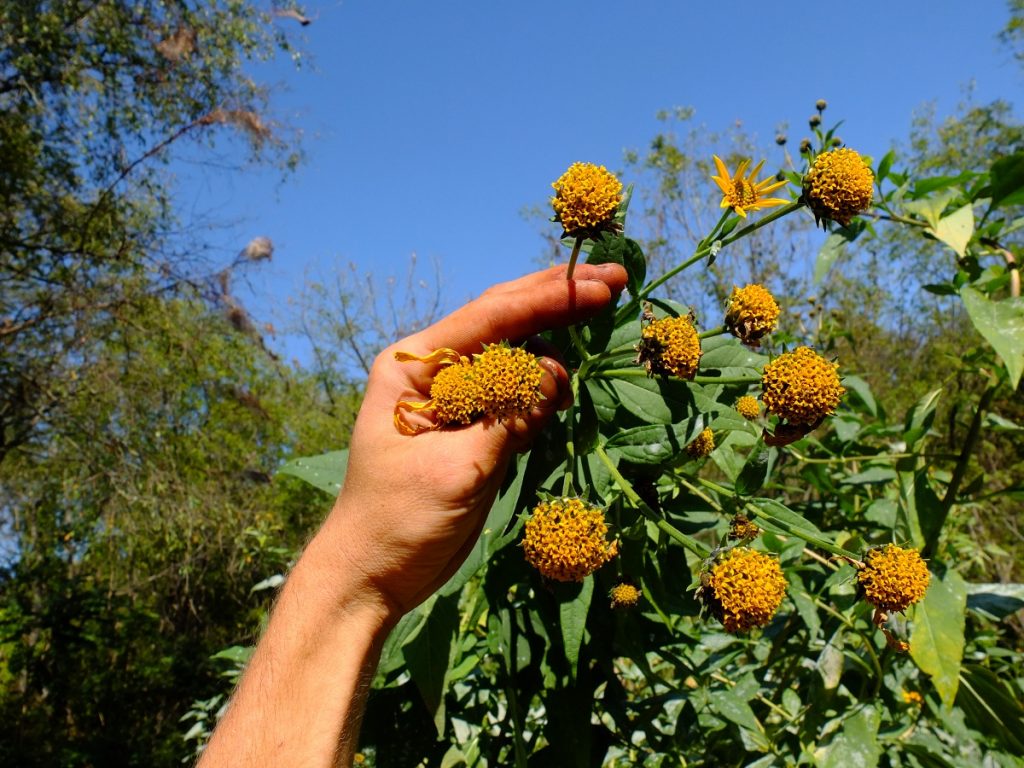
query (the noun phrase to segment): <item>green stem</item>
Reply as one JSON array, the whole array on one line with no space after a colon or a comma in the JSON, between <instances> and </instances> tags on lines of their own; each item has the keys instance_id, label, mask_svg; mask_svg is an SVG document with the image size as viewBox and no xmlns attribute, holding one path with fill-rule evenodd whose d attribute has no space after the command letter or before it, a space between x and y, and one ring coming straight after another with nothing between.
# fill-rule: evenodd
<instances>
[{"instance_id":1,"label":"green stem","mask_svg":"<svg viewBox=\"0 0 1024 768\"><path fill-rule=\"evenodd\" d=\"M611 477L619 486L622 492L639 511L658 528L694 554L703 559L710 557L710 551L705 545L680 531L669 523L656 511L649 506L636 492L632 485L623 477L602 447L598 445L595 449L595 453L608 470Z\"/></svg>"},{"instance_id":2,"label":"green stem","mask_svg":"<svg viewBox=\"0 0 1024 768\"><path fill-rule=\"evenodd\" d=\"M724 509L716 500L682 477L678 476L675 478L679 483L718 512L724 514Z\"/></svg>"},{"instance_id":3,"label":"green stem","mask_svg":"<svg viewBox=\"0 0 1024 768\"><path fill-rule=\"evenodd\" d=\"M586 349L575 325L570 325L568 329L569 334L574 346L584 362L590 358L590 354ZM572 279L583 241L583 237L577 236L574 243L567 271L567 281Z\"/></svg>"},{"instance_id":4,"label":"green stem","mask_svg":"<svg viewBox=\"0 0 1024 768\"><path fill-rule=\"evenodd\" d=\"M722 326L714 328L699 334L698 337L701 340L725 334L727 330Z\"/></svg>"},{"instance_id":5,"label":"green stem","mask_svg":"<svg viewBox=\"0 0 1024 768\"><path fill-rule=\"evenodd\" d=\"M571 280L573 275L583 241L583 237L577 236L574 243L570 258L569 264L567 270L567 280Z\"/></svg>"},{"instance_id":6,"label":"green stem","mask_svg":"<svg viewBox=\"0 0 1024 768\"><path fill-rule=\"evenodd\" d=\"M739 377L726 377L704 376L697 375L692 381L702 384L751 384L759 382L761 378Z\"/></svg>"},{"instance_id":7,"label":"green stem","mask_svg":"<svg viewBox=\"0 0 1024 768\"><path fill-rule=\"evenodd\" d=\"M575 404L578 400L579 378L574 374L570 380L573 404L567 412L566 425L566 456L562 495L567 497L573 494L573 489L575 461L574 426L576 408Z\"/></svg>"},{"instance_id":8,"label":"green stem","mask_svg":"<svg viewBox=\"0 0 1024 768\"><path fill-rule=\"evenodd\" d=\"M790 446L788 453L801 462L816 464L836 464L859 461L894 460L898 459L923 457L950 460L955 460L959 458L959 454L937 454L899 453L851 456L827 458L815 458L804 456Z\"/></svg>"},{"instance_id":9,"label":"green stem","mask_svg":"<svg viewBox=\"0 0 1024 768\"><path fill-rule=\"evenodd\" d=\"M813 546L841 557L848 558L855 561L859 561L858 555L810 532L794 527L787 522L783 521L767 512L762 508L747 502L744 508L751 512L755 520L761 518L770 522L776 527L795 537L799 538Z\"/></svg>"}]
</instances>

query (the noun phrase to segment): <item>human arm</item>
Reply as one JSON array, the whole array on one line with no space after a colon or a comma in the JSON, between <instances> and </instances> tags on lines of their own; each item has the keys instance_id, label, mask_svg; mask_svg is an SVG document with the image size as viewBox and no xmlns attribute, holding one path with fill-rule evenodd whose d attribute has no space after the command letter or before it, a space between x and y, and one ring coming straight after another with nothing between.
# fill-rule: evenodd
<instances>
[{"instance_id":1,"label":"human arm","mask_svg":"<svg viewBox=\"0 0 1024 768\"><path fill-rule=\"evenodd\" d=\"M391 415L398 400L425 399L433 372L430 366L395 362L395 350L422 356L445 346L466 355L480 351L482 342L519 341L543 330L579 322L599 312L622 290L627 276L619 265L580 265L569 282L563 265L497 286L434 325L386 349L375 361L352 437L347 479L332 511L293 569L227 712L200 761L201 768L229 766L323 766L351 764L365 697L386 635L402 615L423 601L453 574L472 548L498 491L513 451L525 448L557 408L568 404L567 373L555 359L542 358L544 400L525 418L500 423L479 422L463 428L402 435L395 428Z\"/></svg>"}]
</instances>

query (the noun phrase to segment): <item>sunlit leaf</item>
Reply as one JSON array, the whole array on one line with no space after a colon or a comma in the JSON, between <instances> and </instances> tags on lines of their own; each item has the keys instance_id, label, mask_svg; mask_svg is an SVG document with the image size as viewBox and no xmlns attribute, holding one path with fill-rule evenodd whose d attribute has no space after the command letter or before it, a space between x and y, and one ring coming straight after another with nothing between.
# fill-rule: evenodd
<instances>
[{"instance_id":1,"label":"sunlit leaf","mask_svg":"<svg viewBox=\"0 0 1024 768\"><path fill-rule=\"evenodd\" d=\"M943 703L948 707L952 706L957 693L964 642L965 614L967 598L967 585L958 573L949 569L942 578L934 575L925 597L915 608L913 618L913 627L910 639L910 655L920 668L929 675Z\"/></svg>"}]
</instances>

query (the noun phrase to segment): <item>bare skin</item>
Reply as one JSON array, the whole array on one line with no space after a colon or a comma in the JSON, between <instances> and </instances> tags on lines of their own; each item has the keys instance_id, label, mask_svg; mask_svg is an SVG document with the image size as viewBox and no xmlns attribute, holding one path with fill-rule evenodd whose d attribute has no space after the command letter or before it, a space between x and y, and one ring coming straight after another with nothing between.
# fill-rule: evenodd
<instances>
[{"instance_id":1,"label":"bare skin","mask_svg":"<svg viewBox=\"0 0 1024 768\"><path fill-rule=\"evenodd\" d=\"M395 350L423 356L445 346L467 355L480 351L482 343L525 339L546 329L565 326L592 317L615 298L627 282L623 268L613 265L578 265L572 281L566 281L564 265L492 287L481 296L430 327L387 348L374 363L352 437L347 479L332 511L295 566L225 716L199 762L200 768L231 766L351 766L366 694L385 638L398 619L443 585L469 554L498 491L513 452L526 448L557 409L569 405L568 376L560 362L542 357L544 399L532 413L514 423L480 422L460 429L425 432L411 437L398 434L391 417L397 400L426 400L433 367L394 361Z\"/></svg>"}]
</instances>

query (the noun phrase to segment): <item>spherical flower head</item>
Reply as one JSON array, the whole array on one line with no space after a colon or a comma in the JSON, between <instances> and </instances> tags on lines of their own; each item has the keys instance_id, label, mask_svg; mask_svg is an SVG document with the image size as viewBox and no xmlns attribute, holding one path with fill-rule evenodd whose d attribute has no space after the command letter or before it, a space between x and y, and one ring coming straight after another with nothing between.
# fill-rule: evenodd
<instances>
[{"instance_id":1,"label":"spherical flower head","mask_svg":"<svg viewBox=\"0 0 1024 768\"><path fill-rule=\"evenodd\" d=\"M779 607L787 589L787 582L776 559L746 547L736 547L720 558L705 576L701 596L710 611L723 625L727 632L735 633L767 625Z\"/></svg>"},{"instance_id":2,"label":"spherical flower head","mask_svg":"<svg viewBox=\"0 0 1024 768\"><path fill-rule=\"evenodd\" d=\"M686 448L688 454L692 457L699 458L708 456L715 449L715 443L713 431L709 428L705 428Z\"/></svg>"},{"instance_id":3,"label":"spherical flower head","mask_svg":"<svg viewBox=\"0 0 1024 768\"><path fill-rule=\"evenodd\" d=\"M742 288L734 287L728 303L725 318L725 327L747 345L757 345L762 337L776 329L780 312L778 304L770 292L759 284L749 284Z\"/></svg>"},{"instance_id":4,"label":"spherical flower head","mask_svg":"<svg viewBox=\"0 0 1024 768\"><path fill-rule=\"evenodd\" d=\"M904 703L919 707L923 702L923 697L918 691L904 690L902 696Z\"/></svg>"},{"instance_id":5,"label":"spherical flower head","mask_svg":"<svg viewBox=\"0 0 1024 768\"><path fill-rule=\"evenodd\" d=\"M760 418L761 409L758 401L754 396L746 395L739 398L735 405L736 410L746 419L752 421Z\"/></svg>"},{"instance_id":6,"label":"spherical flower head","mask_svg":"<svg viewBox=\"0 0 1024 768\"><path fill-rule=\"evenodd\" d=\"M803 198L814 214L816 221L833 220L844 226L848 225L854 216L866 210L870 206L873 195L873 172L857 151L847 148L839 148L818 155L803 181Z\"/></svg>"},{"instance_id":7,"label":"spherical flower head","mask_svg":"<svg viewBox=\"0 0 1024 768\"><path fill-rule=\"evenodd\" d=\"M503 420L527 415L541 400L540 386L542 377L542 370L536 356L519 347L512 347L503 343L487 347L483 352L474 356L472 368L481 390L482 411L488 416Z\"/></svg>"},{"instance_id":8,"label":"spherical flower head","mask_svg":"<svg viewBox=\"0 0 1024 768\"><path fill-rule=\"evenodd\" d=\"M926 564L917 549L904 549L892 543L884 547L872 549L868 552L863 565L857 572L858 585L865 599L881 611L900 612L923 598L930 581L930 574Z\"/></svg>"},{"instance_id":9,"label":"spherical flower head","mask_svg":"<svg viewBox=\"0 0 1024 768\"><path fill-rule=\"evenodd\" d=\"M637 362L643 364L650 375L673 375L685 380L692 380L696 374L702 352L699 337L692 320L689 316L669 317L655 320L652 315L650 321L643 329L638 349Z\"/></svg>"},{"instance_id":10,"label":"spherical flower head","mask_svg":"<svg viewBox=\"0 0 1024 768\"><path fill-rule=\"evenodd\" d=\"M603 510L576 498L563 498L539 503L525 523L525 533L522 545L526 560L546 578L558 581L581 581L618 554L618 542L606 540L608 530Z\"/></svg>"},{"instance_id":11,"label":"spherical flower head","mask_svg":"<svg viewBox=\"0 0 1024 768\"><path fill-rule=\"evenodd\" d=\"M628 609L636 606L641 596L640 590L632 584L624 582L618 584L610 590L611 606L614 609Z\"/></svg>"},{"instance_id":12,"label":"spherical flower head","mask_svg":"<svg viewBox=\"0 0 1024 768\"><path fill-rule=\"evenodd\" d=\"M731 518L728 538L734 540L749 540L758 536L761 529L744 515L738 514Z\"/></svg>"},{"instance_id":13,"label":"spherical flower head","mask_svg":"<svg viewBox=\"0 0 1024 768\"><path fill-rule=\"evenodd\" d=\"M799 347L792 352L780 355L765 366L762 378L762 399L768 411L793 425L817 426L824 417L834 412L846 390L841 386L837 371L838 365L825 359L807 347Z\"/></svg>"},{"instance_id":14,"label":"spherical flower head","mask_svg":"<svg viewBox=\"0 0 1024 768\"><path fill-rule=\"evenodd\" d=\"M744 219L749 211L764 209L788 203L787 199L766 197L771 193L785 186L786 180L774 181L770 178L759 181L755 180L765 161L760 162L746 175L750 160L742 161L734 174L730 176L728 168L716 154L713 158L718 175L710 176L723 193L720 208L730 208Z\"/></svg>"},{"instance_id":15,"label":"spherical flower head","mask_svg":"<svg viewBox=\"0 0 1024 768\"><path fill-rule=\"evenodd\" d=\"M483 390L478 376L472 365L467 362L459 361L440 368L434 377L430 390L436 420L440 425L461 424L468 424L483 414L484 410Z\"/></svg>"},{"instance_id":16,"label":"spherical flower head","mask_svg":"<svg viewBox=\"0 0 1024 768\"><path fill-rule=\"evenodd\" d=\"M568 235L586 234L604 228L611 223L622 200L622 183L603 166L576 162L552 185L556 193L550 200L556 217Z\"/></svg>"}]
</instances>

